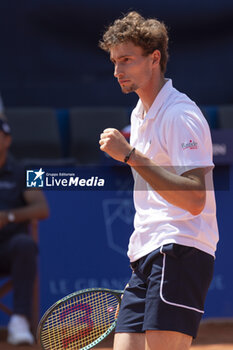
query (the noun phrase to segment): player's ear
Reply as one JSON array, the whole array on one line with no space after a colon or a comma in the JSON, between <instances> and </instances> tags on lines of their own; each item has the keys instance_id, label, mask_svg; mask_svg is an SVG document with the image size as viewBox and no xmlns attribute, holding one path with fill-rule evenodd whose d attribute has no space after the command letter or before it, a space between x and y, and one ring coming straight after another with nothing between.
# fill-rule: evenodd
<instances>
[{"instance_id":1,"label":"player's ear","mask_svg":"<svg viewBox=\"0 0 233 350\"><path fill-rule=\"evenodd\" d=\"M156 66L159 65L161 57L161 55L160 51L156 49L156 51L155 49L151 55L152 55L152 64Z\"/></svg>"}]
</instances>

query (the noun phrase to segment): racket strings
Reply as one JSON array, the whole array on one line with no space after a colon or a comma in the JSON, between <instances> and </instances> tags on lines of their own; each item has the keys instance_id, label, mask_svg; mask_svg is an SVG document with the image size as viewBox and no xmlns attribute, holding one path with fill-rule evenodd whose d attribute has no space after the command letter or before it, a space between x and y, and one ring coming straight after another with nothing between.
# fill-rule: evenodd
<instances>
[{"instance_id":1,"label":"racket strings","mask_svg":"<svg viewBox=\"0 0 233 350\"><path fill-rule=\"evenodd\" d=\"M114 327L115 321L115 314L118 303L118 298L113 294L101 291L92 293L90 292L78 295L64 302L53 311L43 325L41 333L41 342L45 350L58 350L89 349L91 344L108 331L110 327Z\"/></svg>"}]
</instances>

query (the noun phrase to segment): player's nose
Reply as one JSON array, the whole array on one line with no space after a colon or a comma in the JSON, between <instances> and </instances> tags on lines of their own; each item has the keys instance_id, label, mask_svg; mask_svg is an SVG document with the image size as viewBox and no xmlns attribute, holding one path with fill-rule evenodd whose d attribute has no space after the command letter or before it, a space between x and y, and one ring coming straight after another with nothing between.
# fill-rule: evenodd
<instances>
[{"instance_id":1,"label":"player's nose","mask_svg":"<svg viewBox=\"0 0 233 350\"><path fill-rule=\"evenodd\" d=\"M122 77L123 76L123 72L120 66L121 65L115 64L114 71L114 77L117 78Z\"/></svg>"}]
</instances>

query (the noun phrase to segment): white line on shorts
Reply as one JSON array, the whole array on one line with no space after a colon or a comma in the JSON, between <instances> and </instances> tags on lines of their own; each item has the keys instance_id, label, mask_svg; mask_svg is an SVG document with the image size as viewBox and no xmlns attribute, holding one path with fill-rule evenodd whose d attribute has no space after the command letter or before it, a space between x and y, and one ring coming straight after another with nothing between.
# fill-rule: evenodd
<instances>
[{"instance_id":1,"label":"white line on shorts","mask_svg":"<svg viewBox=\"0 0 233 350\"><path fill-rule=\"evenodd\" d=\"M204 314L204 311L193 307L181 304L171 302L166 300L163 296L163 288L164 278L165 270L166 258L166 254L162 251L163 247L161 245L160 252L163 256L163 261L162 274L160 288L160 296L163 302L170 305L187 309L191 310Z\"/></svg>"}]
</instances>

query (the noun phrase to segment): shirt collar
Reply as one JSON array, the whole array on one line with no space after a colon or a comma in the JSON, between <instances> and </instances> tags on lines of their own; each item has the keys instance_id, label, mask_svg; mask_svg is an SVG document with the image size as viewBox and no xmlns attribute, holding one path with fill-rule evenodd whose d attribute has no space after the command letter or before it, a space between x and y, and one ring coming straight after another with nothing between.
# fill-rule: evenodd
<instances>
[{"instance_id":1,"label":"shirt collar","mask_svg":"<svg viewBox=\"0 0 233 350\"><path fill-rule=\"evenodd\" d=\"M159 92L152 104L145 117L144 120L147 119L151 119L155 118L159 110L168 97L172 91L173 89L172 80L170 79L166 79L165 78L166 82L162 88ZM135 108L135 114L138 118L142 119L142 118L144 111L143 105L141 99L139 99L137 104Z\"/></svg>"}]
</instances>

